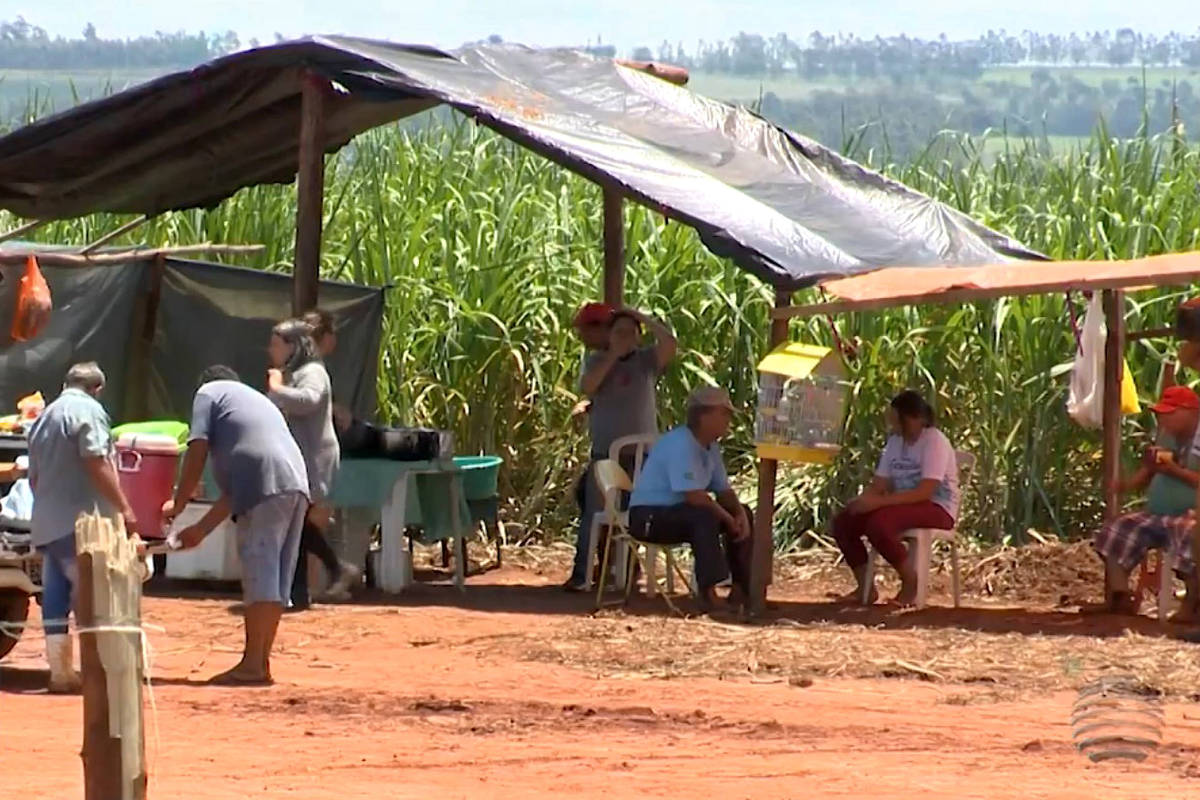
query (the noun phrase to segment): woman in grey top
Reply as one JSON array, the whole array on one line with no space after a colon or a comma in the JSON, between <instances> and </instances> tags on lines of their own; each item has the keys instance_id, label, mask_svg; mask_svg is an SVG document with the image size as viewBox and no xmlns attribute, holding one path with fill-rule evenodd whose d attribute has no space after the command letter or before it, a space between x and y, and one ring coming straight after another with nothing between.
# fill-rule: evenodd
<instances>
[{"instance_id":1,"label":"woman in grey top","mask_svg":"<svg viewBox=\"0 0 1200 800\"><path fill-rule=\"evenodd\" d=\"M327 501L340 460L340 451L332 420L332 393L330 377L318 355L310 326L302 320L288 320L275 325L268 350L272 367L268 373L268 396L281 408L304 458L308 474L310 498L312 503L303 529L301 552L292 589L292 608L301 609L309 605L305 554L311 552L321 560L331 576L328 596L343 600L348 594L347 588L357 577L357 568L339 561L323 534L329 523L331 511Z\"/></svg>"}]
</instances>

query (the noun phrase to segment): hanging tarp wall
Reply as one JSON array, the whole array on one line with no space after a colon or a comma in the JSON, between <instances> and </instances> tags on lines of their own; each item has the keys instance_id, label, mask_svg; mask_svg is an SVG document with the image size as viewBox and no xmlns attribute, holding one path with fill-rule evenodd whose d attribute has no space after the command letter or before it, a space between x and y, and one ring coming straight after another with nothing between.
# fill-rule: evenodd
<instances>
[{"instance_id":1,"label":"hanging tarp wall","mask_svg":"<svg viewBox=\"0 0 1200 800\"><path fill-rule=\"evenodd\" d=\"M9 336L21 266L4 266L0 294L0 415L14 413L17 398L39 390L48 400L58 395L65 371L76 361L97 361L109 378L103 400L115 422L149 418L187 418L198 374L210 364L224 363L238 370L247 384L265 386L266 350L272 324L290 313L291 280L289 275L171 259L164 261L156 311L152 299L157 267L153 261L137 260L125 264L88 267L42 266L55 306L46 329L33 341L18 343ZM329 365L337 400L365 418L374 416L381 324L384 307L383 290L324 281L321 288L322 304L336 316L339 350ZM146 317L154 309L152 325Z\"/></svg>"}]
</instances>

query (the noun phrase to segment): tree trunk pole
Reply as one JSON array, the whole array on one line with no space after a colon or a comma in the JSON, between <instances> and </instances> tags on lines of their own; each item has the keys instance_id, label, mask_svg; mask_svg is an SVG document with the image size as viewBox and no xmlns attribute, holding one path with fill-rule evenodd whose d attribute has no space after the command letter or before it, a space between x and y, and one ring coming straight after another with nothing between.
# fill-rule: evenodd
<instances>
[{"instance_id":1,"label":"tree trunk pole","mask_svg":"<svg viewBox=\"0 0 1200 800\"><path fill-rule=\"evenodd\" d=\"M1125 328L1124 323L1124 293L1116 290L1107 290L1102 293L1107 332L1105 348L1103 411L1103 482L1106 520L1116 519L1120 512L1120 500L1117 488L1120 477L1121 427L1121 394L1123 378Z\"/></svg>"},{"instance_id":2,"label":"tree trunk pole","mask_svg":"<svg viewBox=\"0 0 1200 800\"><path fill-rule=\"evenodd\" d=\"M625 257L624 250L623 198L620 191L607 187L603 187L604 260L603 302L618 308L624 304Z\"/></svg>"},{"instance_id":3,"label":"tree trunk pole","mask_svg":"<svg viewBox=\"0 0 1200 800\"><path fill-rule=\"evenodd\" d=\"M86 800L145 800L148 780L145 765L142 701L143 669L140 633L123 631L96 631L107 626L128 626L140 629L140 570L132 544L124 540L124 529L104 519L83 532L83 521L76 530L78 574L74 609L79 632L84 724L82 757ZM121 705L112 708L114 696ZM98 560L103 560L99 570L94 569Z\"/></svg>"},{"instance_id":4,"label":"tree trunk pole","mask_svg":"<svg viewBox=\"0 0 1200 800\"><path fill-rule=\"evenodd\" d=\"M301 78L301 105L297 183L297 211L295 257L293 280L293 314L299 315L315 307L318 301L320 257L322 232L324 161L324 109L328 83L325 79L306 71Z\"/></svg>"},{"instance_id":5,"label":"tree trunk pole","mask_svg":"<svg viewBox=\"0 0 1200 800\"><path fill-rule=\"evenodd\" d=\"M774 516L777 472L777 461L770 459L760 459L758 466L758 491L754 519L755 524L749 605L750 614L759 615L765 610L767 587L771 582L773 571L773 520ZM770 350L787 341L788 335L788 319L772 319L769 338ZM791 304L791 292L776 291L775 308L784 308Z\"/></svg>"}]
</instances>

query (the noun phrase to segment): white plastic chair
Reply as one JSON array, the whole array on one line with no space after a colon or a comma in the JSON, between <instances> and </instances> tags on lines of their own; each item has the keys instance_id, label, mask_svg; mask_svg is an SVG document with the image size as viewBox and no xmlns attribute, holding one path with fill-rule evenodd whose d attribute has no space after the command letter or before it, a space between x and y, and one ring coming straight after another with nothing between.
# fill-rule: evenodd
<instances>
[{"instance_id":1,"label":"white plastic chair","mask_svg":"<svg viewBox=\"0 0 1200 800\"><path fill-rule=\"evenodd\" d=\"M629 553L642 567L647 576L647 596L655 596L657 579L651 574L649 566L657 556L660 547L634 538L629 531L628 512L620 510L619 506L621 494L632 490L632 482L619 463L611 458L596 463L594 467L595 478L605 500L602 524L608 526L609 533L601 564L601 575L596 596L596 609L602 608L603 597L608 580L612 552ZM673 573L677 568L667 548L667 574L668 590L662 596L673 612L680 613L672 600ZM632 571L624 570L618 572L625 580L623 602L627 603L633 589L634 579ZM641 557L639 547L646 546L647 554L645 560Z\"/></svg>"},{"instance_id":2,"label":"white plastic chair","mask_svg":"<svg viewBox=\"0 0 1200 800\"><path fill-rule=\"evenodd\" d=\"M657 433L622 437L614 441L610 447L608 460L620 463L622 453L626 450L632 448L634 452L632 477L629 484L636 482L647 454L658 438ZM607 525L607 508L593 514L589 532L587 567L584 586L589 591L592 587L592 566L596 563L599 552L598 548L601 529ZM627 565L627 554L622 550L618 555L617 564L620 569ZM617 508L617 512L625 522L626 528L628 516ZM648 561L656 564L656 551ZM652 594L653 590L648 588L648 593ZM673 583L668 589L673 589Z\"/></svg>"},{"instance_id":3,"label":"white plastic chair","mask_svg":"<svg viewBox=\"0 0 1200 800\"><path fill-rule=\"evenodd\" d=\"M1157 582L1157 619L1161 622L1167 622L1175 609L1177 600L1175 582L1175 572L1179 564L1180 554L1172 544L1166 548L1158 551ZM1139 602L1141 596L1139 592Z\"/></svg>"},{"instance_id":4,"label":"white plastic chair","mask_svg":"<svg viewBox=\"0 0 1200 800\"><path fill-rule=\"evenodd\" d=\"M927 603L930 579L931 558L933 541L948 541L951 549L953 601L955 609L961 606L961 581L956 529L913 529L904 532L901 537L912 541L908 556L917 573L918 584L915 608L923 608ZM976 465L976 457L970 452L956 450L956 464L959 475L960 496L970 482ZM868 558L861 602L865 605L869 604L871 592L874 586L874 577L876 554L875 548L868 543Z\"/></svg>"}]
</instances>

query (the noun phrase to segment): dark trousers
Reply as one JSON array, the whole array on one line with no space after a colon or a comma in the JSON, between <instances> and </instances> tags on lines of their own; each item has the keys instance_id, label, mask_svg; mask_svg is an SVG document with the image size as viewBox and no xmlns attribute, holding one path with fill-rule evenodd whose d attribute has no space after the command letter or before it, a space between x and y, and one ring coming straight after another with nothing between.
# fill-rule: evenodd
<instances>
[{"instance_id":1,"label":"dark trousers","mask_svg":"<svg viewBox=\"0 0 1200 800\"><path fill-rule=\"evenodd\" d=\"M630 509L630 532L635 539L656 544L690 544L693 551L698 588L703 592L732 576L733 583L745 593L749 590L753 543L753 534L738 542L712 509L684 503L671 506L638 506ZM753 513L749 507L744 507L753 532Z\"/></svg>"},{"instance_id":2,"label":"dark trousers","mask_svg":"<svg viewBox=\"0 0 1200 800\"><path fill-rule=\"evenodd\" d=\"M896 569L901 569L907 560L907 547L901 536L905 531L921 528L931 528L949 530L954 527L954 521L942 507L930 501L926 502L883 507L865 514L854 514L847 510L841 511L833 521L834 538L847 564L852 568L860 567L866 563L868 555L863 541L864 537Z\"/></svg>"},{"instance_id":3,"label":"dark trousers","mask_svg":"<svg viewBox=\"0 0 1200 800\"><path fill-rule=\"evenodd\" d=\"M336 554L319 528L306 519L302 528L300 550L292 585L291 598L294 607L307 607L311 601L308 585L308 564L307 557L309 553L317 556L329 573L331 582L341 577L341 566Z\"/></svg>"}]
</instances>

